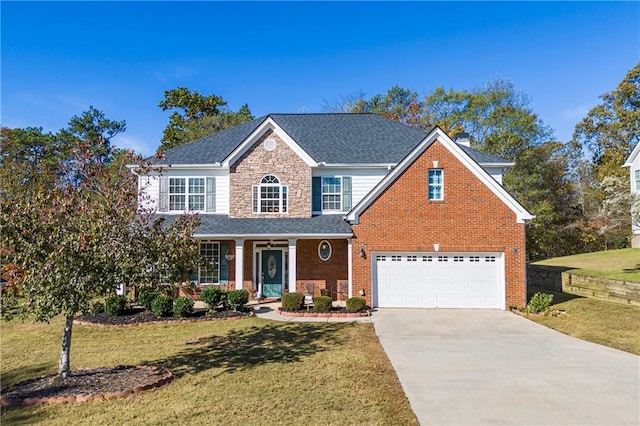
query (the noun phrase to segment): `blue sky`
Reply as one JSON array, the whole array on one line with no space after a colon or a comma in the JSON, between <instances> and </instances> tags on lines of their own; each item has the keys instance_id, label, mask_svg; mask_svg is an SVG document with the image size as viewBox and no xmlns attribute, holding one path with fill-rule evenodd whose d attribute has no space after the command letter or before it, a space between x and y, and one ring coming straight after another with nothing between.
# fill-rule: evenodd
<instances>
[{"instance_id":1,"label":"blue sky","mask_svg":"<svg viewBox=\"0 0 640 426\"><path fill-rule=\"evenodd\" d=\"M1 124L10 127L38 126L52 132L63 128L71 117L93 105L113 120L126 120L128 130L114 141L117 145L131 147L144 154L154 153L170 115L156 107L166 89L184 86L201 93L221 95L233 110L247 102L255 116L276 112L322 112L323 101L362 91L368 96L385 91L396 84L424 94L439 86L470 90L498 77L511 79L517 88L530 95L534 111L554 130L557 140L569 141L574 128L603 93L613 90L629 69L640 60L640 2L515 2L408 2L404 3L358 2L342 3L274 2L0 2L1 13Z\"/></svg>"}]
</instances>

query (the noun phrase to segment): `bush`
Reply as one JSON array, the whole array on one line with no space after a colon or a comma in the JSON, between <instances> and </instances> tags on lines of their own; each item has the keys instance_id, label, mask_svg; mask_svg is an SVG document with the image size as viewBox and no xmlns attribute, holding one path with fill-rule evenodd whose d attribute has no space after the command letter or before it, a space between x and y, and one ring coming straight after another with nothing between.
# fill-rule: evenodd
<instances>
[{"instance_id":1,"label":"bush","mask_svg":"<svg viewBox=\"0 0 640 426\"><path fill-rule=\"evenodd\" d=\"M244 305L248 303L249 295L248 291L244 290L232 290L227 293L227 301L231 309L238 311L243 309Z\"/></svg>"},{"instance_id":2,"label":"bush","mask_svg":"<svg viewBox=\"0 0 640 426\"><path fill-rule=\"evenodd\" d=\"M294 293L285 293L282 298L281 305L282 309L290 311L303 309L304 305L304 294L300 293Z\"/></svg>"},{"instance_id":3,"label":"bush","mask_svg":"<svg viewBox=\"0 0 640 426\"><path fill-rule=\"evenodd\" d=\"M186 297L179 297L174 301L173 306L173 310L174 316L185 317L190 316L193 312L194 305L194 301Z\"/></svg>"},{"instance_id":4,"label":"bush","mask_svg":"<svg viewBox=\"0 0 640 426\"><path fill-rule=\"evenodd\" d=\"M551 294L538 292L533 295L526 308L527 312L536 313L540 313L547 312L550 306L553 299L553 295Z\"/></svg>"},{"instance_id":5,"label":"bush","mask_svg":"<svg viewBox=\"0 0 640 426\"><path fill-rule=\"evenodd\" d=\"M203 289L200 294L200 300L201 300L208 305L208 310L211 311L215 310L220 304L226 300L227 293L224 290L217 286L210 286Z\"/></svg>"},{"instance_id":6,"label":"bush","mask_svg":"<svg viewBox=\"0 0 640 426\"><path fill-rule=\"evenodd\" d=\"M160 295L153 300L151 304L151 311L157 316L167 316L171 315L173 306L173 299L169 296Z\"/></svg>"},{"instance_id":7,"label":"bush","mask_svg":"<svg viewBox=\"0 0 640 426\"><path fill-rule=\"evenodd\" d=\"M104 306L104 310L107 314L112 315L123 315L125 311L126 307L126 297L123 295L119 295L115 296L112 296L105 299Z\"/></svg>"},{"instance_id":8,"label":"bush","mask_svg":"<svg viewBox=\"0 0 640 426\"><path fill-rule=\"evenodd\" d=\"M353 298L349 298L346 302L346 308L348 312L361 312L365 310L366 310L366 302L364 299L357 297L351 297Z\"/></svg>"},{"instance_id":9,"label":"bush","mask_svg":"<svg viewBox=\"0 0 640 426\"><path fill-rule=\"evenodd\" d=\"M139 294L137 301L139 305L149 310L154 299L161 295L159 291L155 289L142 289Z\"/></svg>"},{"instance_id":10,"label":"bush","mask_svg":"<svg viewBox=\"0 0 640 426\"><path fill-rule=\"evenodd\" d=\"M95 301L90 304L89 312L94 315L96 314L100 314L105 312L105 306L103 302L99 301Z\"/></svg>"},{"instance_id":11,"label":"bush","mask_svg":"<svg viewBox=\"0 0 640 426\"><path fill-rule=\"evenodd\" d=\"M316 312L330 312L332 305L332 301L330 297L326 296L317 296L313 298L313 307Z\"/></svg>"}]
</instances>

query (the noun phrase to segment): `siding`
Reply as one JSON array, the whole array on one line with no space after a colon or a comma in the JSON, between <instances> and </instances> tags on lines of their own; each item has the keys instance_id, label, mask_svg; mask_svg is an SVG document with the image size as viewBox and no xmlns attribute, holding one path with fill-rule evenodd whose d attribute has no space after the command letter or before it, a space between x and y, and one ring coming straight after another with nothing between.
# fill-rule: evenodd
<instances>
[{"instance_id":1,"label":"siding","mask_svg":"<svg viewBox=\"0 0 640 426\"><path fill-rule=\"evenodd\" d=\"M388 172L387 167L373 168L345 168L324 167L312 169L312 176L317 177L352 176L352 206L358 204Z\"/></svg>"},{"instance_id":2,"label":"siding","mask_svg":"<svg viewBox=\"0 0 640 426\"><path fill-rule=\"evenodd\" d=\"M215 197L216 203L216 214L228 214L229 210L229 174L228 169L169 169L164 172L162 176L167 178L176 177L215 177L216 187L216 193ZM159 193L159 174L153 173L148 176L143 176L139 177L139 187L145 194L139 198L141 206L153 208L157 208ZM200 213L205 215L205 212Z\"/></svg>"}]
</instances>

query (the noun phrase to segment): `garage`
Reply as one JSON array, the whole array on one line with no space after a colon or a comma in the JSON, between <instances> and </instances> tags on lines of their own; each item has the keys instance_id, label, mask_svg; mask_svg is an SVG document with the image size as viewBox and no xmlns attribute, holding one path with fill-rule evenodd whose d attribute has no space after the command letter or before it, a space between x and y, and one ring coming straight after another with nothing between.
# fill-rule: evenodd
<instances>
[{"instance_id":1,"label":"garage","mask_svg":"<svg viewBox=\"0 0 640 426\"><path fill-rule=\"evenodd\" d=\"M408 253L390 252L390 253L373 253L372 277L373 281L373 305L379 307L451 308L497 308L504 309L504 265L502 253Z\"/></svg>"}]
</instances>

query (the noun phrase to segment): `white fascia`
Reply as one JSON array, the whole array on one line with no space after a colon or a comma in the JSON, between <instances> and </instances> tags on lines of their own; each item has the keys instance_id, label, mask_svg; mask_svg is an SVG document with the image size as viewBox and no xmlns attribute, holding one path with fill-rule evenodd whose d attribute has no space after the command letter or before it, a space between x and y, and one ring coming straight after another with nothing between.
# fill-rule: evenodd
<instances>
[{"instance_id":1,"label":"white fascia","mask_svg":"<svg viewBox=\"0 0 640 426\"><path fill-rule=\"evenodd\" d=\"M244 153L248 149L267 131L271 130L277 134L287 145L295 153L310 167L317 167L318 165L316 161L294 140L270 117L266 117L268 118L259 126L232 152L222 161L222 166L228 168L238 160Z\"/></svg>"},{"instance_id":2,"label":"white fascia","mask_svg":"<svg viewBox=\"0 0 640 426\"><path fill-rule=\"evenodd\" d=\"M630 167L634 161L637 156L640 155L640 143L637 143L635 147L626 161L623 165L623 167Z\"/></svg>"},{"instance_id":3,"label":"white fascia","mask_svg":"<svg viewBox=\"0 0 640 426\"><path fill-rule=\"evenodd\" d=\"M382 168L386 169L395 167L397 163L331 163L319 162L318 165L319 167L334 168L351 168L362 169L371 168L382 169Z\"/></svg>"},{"instance_id":4,"label":"white fascia","mask_svg":"<svg viewBox=\"0 0 640 426\"><path fill-rule=\"evenodd\" d=\"M383 178L346 216L346 220L355 224L358 224L360 214L381 195L383 191L387 189L431 144L438 140L462 163L502 201L516 214L518 223L525 223L536 217L532 215L520 204L494 179L475 161L469 156L443 131L437 126L399 163L397 167Z\"/></svg>"},{"instance_id":5,"label":"white fascia","mask_svg":"<svg viewBox=\"0 0 640 426\"><path fill-rule=\"evenodd\" d=\"M192 237L203 239L234 239L238 238L249 239L324 239L332 239L353 238L353 233L329 233L289 234L201 234L195 233Z\"/></svg>"}]
</instances>

